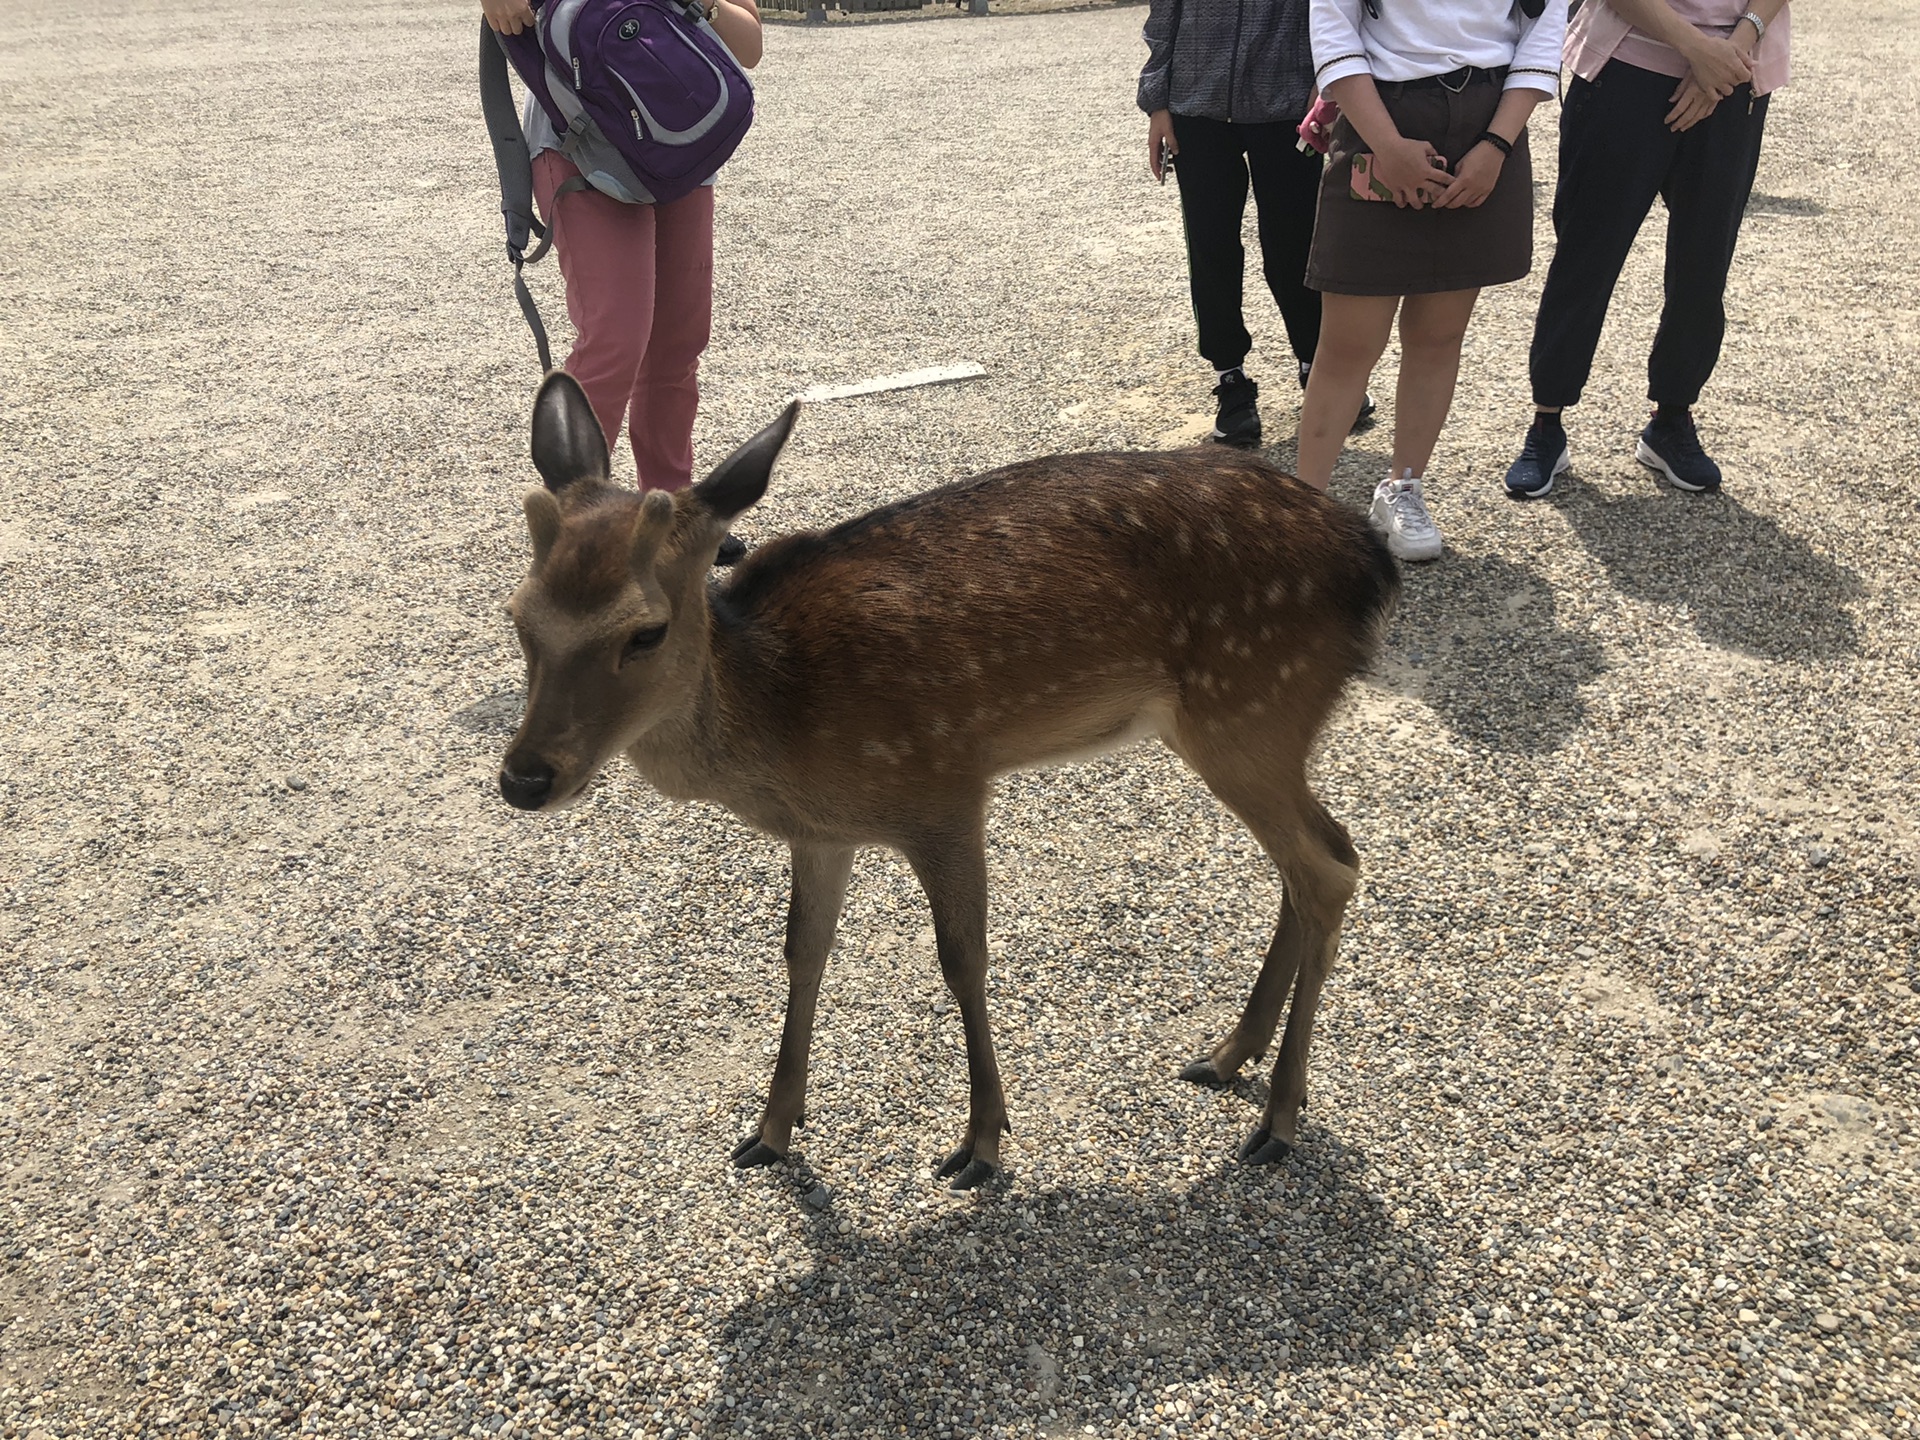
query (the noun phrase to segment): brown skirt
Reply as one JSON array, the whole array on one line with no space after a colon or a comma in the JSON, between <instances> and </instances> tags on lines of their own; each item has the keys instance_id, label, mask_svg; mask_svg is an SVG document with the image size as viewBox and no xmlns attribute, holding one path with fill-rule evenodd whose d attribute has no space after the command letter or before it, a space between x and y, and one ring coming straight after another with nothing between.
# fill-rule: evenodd
<instances>
[{"instance_id":1,"label":"brown skirt","mask_svg":"<svg viewBox=\"0 0 1920 1440\"><path fill-rule=\"evenodd\" d=\"M1494 190L1479 207L1458 209L1402 208L1389 201L1356 201L1350 193L1352 156L1367 149L1344 115L1335 124L1321 187L1306 283L1319 291L1355 295L1408 295L1473 289L1519 280L1530 271L1533 239L1531 163L1524 131L1503 166ZM1441 86L1411 88L1385 83L1379 86L1383 102L1402 135L1431 143L1452 165L1461 159L1491 122L1502 95L1502 84L1490 80L1468 85L1457 94Z\"/></svg>"}]
</instances>

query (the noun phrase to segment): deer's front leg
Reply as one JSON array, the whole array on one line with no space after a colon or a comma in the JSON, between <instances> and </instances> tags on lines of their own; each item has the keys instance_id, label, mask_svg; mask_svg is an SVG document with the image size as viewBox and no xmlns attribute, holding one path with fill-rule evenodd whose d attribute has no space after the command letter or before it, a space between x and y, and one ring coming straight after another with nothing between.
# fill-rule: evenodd
<instances>
[{"instance_id":1,"label":"deer's front leg","mask_svg":"<svg viewBox=\"0 0 1920 1440\"><path fill-rule=\"evenodd\" d=\"M949 1179L954 1190L972 1189L999 1174L998 1137L1010 1129L986 1008L987 945L986 940L987 892L983 834L977 822L961 834L917 845L907 856L930 900L941 972L961 1012L967 1051L971 1109L962 1144L938 1169L938 1176Z\"/></svg>"},{"instance_id":2,"label":"deer's front leg","mask_svg":"<svg viewBox=\"0 0 1920 1440\"><path fill-rule=\"evenodd\" d=\"M743 1167L777 1163L786 1159L793 1130L804 1114L809 1049L821 978L837 927L854 855L852 847L795 844L791 847L792 883L785 947L789 979L789 995L779 1052L768 1098L758 1129L734 1148L733 1164Z\"/></svg>"}]
</instances>

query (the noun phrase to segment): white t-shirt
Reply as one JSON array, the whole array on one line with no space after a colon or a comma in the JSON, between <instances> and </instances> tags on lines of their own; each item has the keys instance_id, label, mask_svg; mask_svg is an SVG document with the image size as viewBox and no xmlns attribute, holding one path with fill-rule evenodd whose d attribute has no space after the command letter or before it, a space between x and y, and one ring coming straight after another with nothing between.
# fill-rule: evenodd
<instances>
[{"instance_id":1,"label":"white t-shirt","mask_svg":"<svg viewBox=\"0 0 1920 1440\"><path fill-rule=\"evenodd\" d=\"M1482 68L1509 67L1505 88L1533 88L1557 95L1567 11L1565 0L1547 0L1539 17L1528 19L1513 0L1376 0L1379 18L1367 13L1364 0L1310 0L1311 43L1319 88L1353 75L1370 74L1378 81L1406 81L1447 74L1467 66Z\"/></svg>"}]
</instances>

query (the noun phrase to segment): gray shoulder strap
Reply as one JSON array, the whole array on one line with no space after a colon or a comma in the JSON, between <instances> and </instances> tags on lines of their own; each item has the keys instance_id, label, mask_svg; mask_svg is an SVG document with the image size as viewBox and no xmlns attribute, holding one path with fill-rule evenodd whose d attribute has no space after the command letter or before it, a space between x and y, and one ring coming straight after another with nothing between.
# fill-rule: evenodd
<instances>
[{"instance_id":1,"label":"gray shoulder strap","mask_svg":"<svg viewBox=\"0 0 1920 1440\"><path fill-rule=\"evenodd\" d=\"M524 280L523 267L541 259L553 243L552 226L543 226L534 214L531 158L510 84L505 52L486 22L482 20L479 62L482 109L493 147L502 195L501 208L506 227L506 248L514 269L513 284L517 301L535 340L543 374L552 369L549 338L533 298ZM559 200L567 194L588 188L586 181L576 174L556 189L552 208L557 219ZM525 249L533 234L542 238L530 255Z\"/></svg>"}]
</instances>

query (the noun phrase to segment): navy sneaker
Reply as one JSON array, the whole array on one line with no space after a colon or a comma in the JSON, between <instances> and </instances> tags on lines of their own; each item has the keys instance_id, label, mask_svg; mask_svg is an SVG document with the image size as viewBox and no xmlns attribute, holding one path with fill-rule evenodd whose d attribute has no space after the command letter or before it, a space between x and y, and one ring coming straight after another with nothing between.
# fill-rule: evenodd
<instances>
[{"instance_id":1,"label":"navy sneaker","mask_svg":"<svg viewBox=\"0 0 1920 1440\"><path fill-rule=\"evenodd\" d=\"M1261 440L1261 426L1256 403L1259 388L1240 368L1227 371L1212 392L1218 403L1216 421L1210 438L1217 442L1241 448L1256 448Z\"/></svg>"},{"instance_id":2,"label":"navy sneaker","mask_svg":"<svg viewBox=\"0 0 1920 1440\"><path fill-rule=\"evenodd\" d=\"M1350 433L1356 433L1370 427L1375 421L1377 413L1377 404L1368 391L1363 394L1361 407L1350 429ZM1312 361L1299 361L1299 383L1303 391L1308 387L1312 365Z\"/></svg>"},{"instance_id":3,"label":"navy sneaker","mask_svg":"<svg viewBox=\"0 0 1920 1440\"><path fill-rule=\"evenodd\" d=\"M1552 493L1555 477L1570 470L1570 450L1563 425L1544 426L1537 421L1528 429L1522 451L1506 473L1504 484L1507 495L1516 498L1542 498Z\"/></svg>"},{"instance_id":4,"label":"navy sneaker","mask_svg":"<svg viewBox=\"0 0 1920 1440\"><path fill-rule=\"evenodd\" d=\"M1690 411L1683 410L1670 417L1663 417L1658 410L1641 433L1636 450L1636 458L1640 463L1661 473L1676 488L1691 492L1718 491L1722 482L1722 471L1701 447Z\"/></svg>"}]
</instances>

